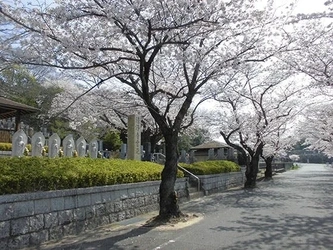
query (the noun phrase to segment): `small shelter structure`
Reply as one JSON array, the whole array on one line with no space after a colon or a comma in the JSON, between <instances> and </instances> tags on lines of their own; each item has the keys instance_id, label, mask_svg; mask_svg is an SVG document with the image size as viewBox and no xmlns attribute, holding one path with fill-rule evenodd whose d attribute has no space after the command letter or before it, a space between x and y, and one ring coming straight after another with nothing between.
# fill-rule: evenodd
<instances>
[{"instance_id":1,"label":"small shelter structure","mask_svg":"<svg viewBox=\"0 0 333 250\"><path fill-rule=\"evenodd\" d=\"M0 96L0 142L10 142L11 140L10 135L11 137L11 132L19 130L19 126L21 122L21 116L37 112L39 111L37 108L27 105L13 101L4 97ZM11 118L14 117L15 119L15 123L14 121L13 126L9 126L5 124L5 120Z\"/></svg>"},{"instance_id":2,"label":"small shelter structure","mask_svg":"<svg viewBox=\"0 0 333 250\"><path fill-rule=\"evenodd\" d=\"M236 151L231 147L225 143L217 141L209 141L211 142L204 143L200 145L190 148L190 154L194 159L194 161L219 160L233 160L235 159L235 155L234 155Z\"/></svg>"}]
</instances>

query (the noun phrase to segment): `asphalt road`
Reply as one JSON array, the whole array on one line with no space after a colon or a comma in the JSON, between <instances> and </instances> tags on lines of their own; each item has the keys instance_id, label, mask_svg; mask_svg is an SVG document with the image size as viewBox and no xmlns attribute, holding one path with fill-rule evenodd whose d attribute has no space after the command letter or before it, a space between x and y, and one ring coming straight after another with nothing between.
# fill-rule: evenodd
<instances>
[{"instance_id":1,"label":"asphalt road","mask_svg":"<svg viewBox=\"0 0 333 250\"><path fill-rule=\"evenodd\" d=\"M258 188L250 191L241 189L217 194L195 200L181 206L183 212L201 216L194 223L186 227L179 226L159 228L145 227L141 225L154 214L147 215L123 222L117 225L102 228L98 230L68 239L59 244L49 244L38 249L83 249L147 250L201 250L224 249L233 250L256 249L304 249L308 250L333 249L333 168L318 164L303 164L301 169L290 171L276 175L273 181L258 183Z\"/></svg>"}]
</instances>

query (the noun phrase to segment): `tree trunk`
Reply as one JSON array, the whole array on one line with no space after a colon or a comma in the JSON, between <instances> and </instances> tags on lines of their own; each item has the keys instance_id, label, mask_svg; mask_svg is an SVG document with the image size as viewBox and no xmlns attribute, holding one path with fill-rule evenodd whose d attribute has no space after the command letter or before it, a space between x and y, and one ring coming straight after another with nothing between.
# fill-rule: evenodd
<instances>
[{"instance_id":1,"label":"tree trunk","mask_svg":"<svg viewBox=\"0 0 333 250\"><path fill-rule=\"evenodd\" d=\"M250 155L251 157L251 158L248 165L247 164L246 177L246 181L244 185L244 188L255 188L256 186L256 181L259 168L259 160L262 153L263 147L264 146L263 143L260 143L255 151L252 151Z\"/></svg>"},{"instance_id":2,"label":"tree trunk","mask_svg":"<svg viewBox=\"0 0 333 250\"><path fill-rule=\"evenodd\" d=\"M272 156L264 158L266 166L265 175L265 180L269 180L272 179L272 164L274 157L275 156Z\"/></svg>"},{"instance_id":3,"label":"tree trunk","mask_svg":"<svg viewBox=\"0 0 333 250\"><path fill-rule=\"evenodd\" d=\"M247 165L246 176L246 181L244 187L245 188L252 188L256 187L256 180L258 172L259 159L260 157L256 155L254 155L251 159L248 166Z\"/></svg>"},{"instance_id":4,"label":"tree trunk","mask_svg":"<svg viewBox=\"0 0 333 250\"><path fill-rule=\"evenodd\" d=\"M177 150L178 134L172 134L170 135L164 136L166 145L165 147L166 151L166 160L164 168L161 175L160 194L160 205L159 218L165 218L178 217L182 214L179 209L178 200L177 194L174 189L176 179L177 171L178 155Z\"/></svg>"}]
</instances>

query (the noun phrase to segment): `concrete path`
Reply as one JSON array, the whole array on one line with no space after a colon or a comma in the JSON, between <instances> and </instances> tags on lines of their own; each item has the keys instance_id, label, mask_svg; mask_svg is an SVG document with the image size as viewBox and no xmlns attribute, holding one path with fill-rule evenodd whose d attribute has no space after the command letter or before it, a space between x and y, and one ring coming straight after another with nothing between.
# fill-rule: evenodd
<instances>
[{"instance_id":1,"label":"concrete path","mask_svg":"<svg viewBox=\"0 0 333 250\"><path fill-rule=\"evenodd\" d=\"M287 172L275 176L273 181L258 183L258 188L251 191L240 189L201 198L190 202L181 206L183 212L198 214L198 218L189 224L157 228L143 227L144 222L156 214L152 213L139 217L83 234L77 237L67 238L60 243L45 245L37 249L82 249L149 250L156 250L160 249L169 250L197 250L226 249L230 250L259 249L304 249L308 250L333 249L333 169L319 164L303 164L301 169Z\"/></svg>"}]
</instances>

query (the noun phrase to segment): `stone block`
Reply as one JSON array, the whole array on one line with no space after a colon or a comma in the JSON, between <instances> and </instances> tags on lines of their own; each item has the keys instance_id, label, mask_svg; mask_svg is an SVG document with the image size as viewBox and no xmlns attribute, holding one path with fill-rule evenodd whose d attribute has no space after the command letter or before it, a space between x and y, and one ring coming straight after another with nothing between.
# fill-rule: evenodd
<instances>
[{"instance_id":1,"label":"stone block","mask_svg":"<svg viewBox=\"0 0 333 250\"><path fill-rule=\"evenodd\" d=\"M135 212L134 209L128 209L130 210L126 210L125 213L126 219L133 218L135 216Z\"/></svg>"},{"instance_id":2,"label":"stone block","mask_svg":"<svg viewBox=\"0 0 333 250\"><path fill-rule=\"evenodd\" d=\"M64 229L63 231L63 226L55 226L57 227L53 227L49 229L49 240L58 240L62 238L63 238L64 234L63 233Z\"/></svg>"},{"instance_id":3,"label":"stone block","mask_svg":"<svg viewBox=\"0 0 333 250\"><path fill-rule=\"evenodd\" d=\"M91 194L91 205L100 204L103 202L102 197L102 195L98 193L94 193L96 194Z\"/></svg>"},{"instance_id":4,"label":"stone block","mask_svg":"<svg viewBox=\"0 0 333 250\"><path fill-rule=\"evenodd\" d=\"M114 203L110 202L106 203L106 213L109 214L116 212L115 211Z\"/></svg>"},{"instance_id":5,"label":"stone block","mask_svg":"<svg viewBox=\"0 0 333 250\"><path fill-rule=\"evenodd\" d=\"M8 220L12 218L13 218L14 212L13 203L2 203L4 204L0 204L0 221L3 221Z\"/></svg>"},{"instance_id":6,"label":"stone block","mask_svg":"<svg viewBox=\"0 0 333 250\"><path fill-rule=\"evenodd\" d=\"M42 230L38 232L34 232L30 234L30 245L38 245L49 240L49 234L48 230Z\"/></svg>"},{"instance_id":7,"label":"stone block","mask_svg":"<svg viewBox=\"0 0 333 250\"><path fill-rule=\"evenodd\" d=\"M25 234L27 235L22 235L14 237L11 237L8 241L8 249L18 249L23 248L29 246L30 242L30 234Z\"/></svg>"},{"instance_id":8,"label":"stone block","mask_svg":"<svg viewBox=\"0 0 333 250\"><path fill-rule=\"evenodd\" d=\"M117 221L121 221L125 219L126 219L126 212L124 211L120 212L117 214Z\"/></svg>"},{"instance_id":9,"label":"stone block","mask_svg":"<svg viewBox=\"0 0 333 250\"><path fill-rule=\"evenodd\" d=\"M77 196L75 195L73 196L68 196L64 197L64 209L66 210L70 209L74 209L78 207L77 204Z\"/></svg>"},{"instance_id":10,"label":"stone block","mask_svg":"<svg viewBox=\"0 0 333 250\"><path fill-rule=\"evenodd\" d=\"M95 215L95 207L91 206L87 207L85 209L85 215L86 219L90 219L94 217Z\"/></svg>"},{"instance_id":11,"label":"stone block","mask_svg":"<svg viewBox=\"0 0 333 250\"><path fill-rule=\"evenodd\" d=\"M12 236L16 236L26 234L30 232L30 217L24 217L22 218L11 220L11 230L10 235Z\"/></svg>"},{"instance_id":12,"label":"stone block","mask_svg":"<svg viewBox=\"0 0 333 250\"><path fill-rule=\"evenodd\" d=\"M141 196L143 197L138 197L137 200L137 207L143 207L145 204L145 197Z\"/></svg>"},{"instance_id":13,"label":"stone block","mask_svg":"<svg viewBox=\"0 0 333 250\"><path fill-rule=\"evenodd\" d=\"M78 208L74 209L73 213L73 217L74 221L80 221L85 220L86 216L85 218L85 208Z\"/></svg>"},{"instance_id":14,"label":"stone block","mask_svg":"<svg viewBox=\"0 0 333 250\"><path fill-rule=\"evenodd\" d=\"M86 229L86 222L84 221L75 221L77 222L73 223L75 225L76 229L76 234L78 234L85 231Z\"/></svg>"},{"instance_id":15,"label":"stone block","mask_svg":"<svg viewBox=\"0 0 333 250\"><path fill-rule=\"evenodd\" d=\"M107 203L112 200L111 193L109 192L103 192L102 194L101 192L102 201L105 203Z\"/></svg>"},{"instance_id":16,"label":"stone block","mask_svg":"<svg viewBox=\"0 0 333 250\"><path fill-rule=\"evenodd\" d=\"M43 214L38 214L40 215L35 215L30 217L30 232L35 232L43 229L44 227L44 218Z\"/></svg>"},{"instance_id":17,"label":"stone block","mask_svg":"<svg viewBox=\"0 0 333 250\"><path fill-rule=\"evenodd\" d=\"M44 214L44 225L45 229L47 229L55 227L59 225L58 214L57 212L51 212L53 213Z\"/></svg>"},{"instance_id":18,"label":"stone block","mask_svg":"<svg viewBox=\"0 0 333 250\"><path fill-rule=\"evenodd\" d=\"M64 197L59 197L55 198L52 198L50 202L51 207L51 211L53 212L55 211L59 211L64 210Z\"/></svg>"},{"instance_id":19,"label":"stone block","mask_svg":"<svg viewBox=\"0 0 333 250\"><path fill-rule=\"evenodd\" d=\"M32 201L25 201L23 202L17 202L13 204L13 217L16 218L30 216L34 214L34 202Z\"/></svg>"},{"instance_id":20,"label":"stone block","mask_svg":"<svg viewBox=\"0 0 333 250\"><path fill-rule=\"evenodd\" d=\"M78 207L82 207L91 206L91 196L90 194L86 194L84 195L79 195L77 198L77 203Z\"/></svg>"},{"instance_id":21,"label":"stone block","mask_svg":"<svg viewBox=\"0 0 333 250\"><path fill-rule=\"evenodd\" d=\"M109 215L109 219L110 223L113 223L118 221L118 215L115 213L113 213Z\"/></svg>"},{"instance_id":22,"label":"stone block","mask_svg":"<svg viewBox=\"0 0 333 250\"><path fill-rule=\"evenodd\" d=\"M34 208L35 214L41 214L50 213L51 211L51 200L49 199L39 199L34 201Z\"/></svg>"},{"instance_id":23,"label":"stone block","mask_svg":"<svg viewBox=\"0 0 333 250\"><path fill-rule=\"evenodd\" d=\"M9 238L2 238L4 239L0 239L0 249L7 250L5 249L9 249L8 244L8 242Z\"/></svg>"},{"instance_id":24,"label":"stone block","mask_svg":"<svg viewBox=\"0 0 333 250\"><path fill-rule=\"evenodd\" d=\"M122 202L121 201L118 201L114 202L114 211L117 212L121 211L122 209Z\"/></svg>"},{"instance_id":25,"label":"stone block","mask_svg":"<svg viewBox=\"0 0 333 250\"><path fill-rule=\"evenodd\" d=\"M95 205L95 215L99 217L106 215L106 205L104 204L97 204L99 205Z\"/></svg>"},{"instance_id":26,"label":"stone block","mask_svg":"<svg viewBox=\"0 0 333 250\"><path fill-rule=\"evenodd\" d=\"M70 223L70 224L63 225L63 234L64 236L71 235L75 235L77 230L76 225L74 223Z\"/></svg>"},{"instance_id":27,"label":"stone block","mask_svg":"<svg viewBox=\"0 0 333 250\"><path fill-rule=\"evenodd\" d=\"M74 219L73 210L66 210L62 211L59 211L58 213L58 217L59 225L66 225L70 224L73 220Z\"/></svg>"},{"instance_id":28,"label":"stone block","mask_svg":"<svg viewBox=\"0 0 333 250\"><path fill-rule=\"evenodd\" d=\"M6 238L10 236L10 221L1 221L0 224L0 241L4 238Z\"/></svg>"}]
</instances>

